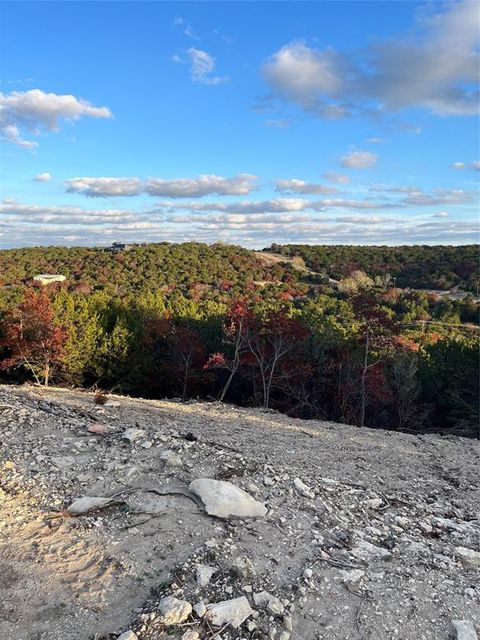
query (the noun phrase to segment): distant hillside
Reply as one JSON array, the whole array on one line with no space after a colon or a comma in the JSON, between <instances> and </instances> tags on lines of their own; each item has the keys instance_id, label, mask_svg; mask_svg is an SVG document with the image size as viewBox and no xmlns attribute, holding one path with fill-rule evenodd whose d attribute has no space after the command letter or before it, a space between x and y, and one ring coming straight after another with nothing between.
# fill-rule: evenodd
<instances>
[{"instance_id":1,"label":"distant hillside","mask_svg":"<svg viewBox=\"0 0 480 640\"><path fill-rule=\"evenodd\" d=\"M285 279L298 280L298 272L289 264L268 265L257 256L255 252L238 246L219 244L212 245L191 242L179 244L160 243L135 246L127 251L113 252L103 248L65 247L43 247L25 248L0 251L0 280L3 285L19 285L39 274L64 274L70 283L82 283L95 288L104 288L118 292L130 293L141 290L154 290L164 286L175 286L188 287L197 283L214 286L235 287L241 292L252 281L281 281Z\"/></svg>"},{"instance_id":2,"label":"distant hillside","mask_svg":"<svg viewBox=\"0 0 480 640\"><path fill-rule=\"evenodd\" d=\"M67 277L69 286L83 284L98 289L104 288L121 294L168 287L188 288L197 284L232 290L238 295L257 283L292 283L302 281L307 284L329 283L312 275L322 274L334 280L345 278L356 270L365 271L370 277L390 275L393 286L427 289L449 289L455 286L476 293L480 284L479 257L479 245L449 246L408 246L390 247L368 246L345 246L274 245L268 250L257 252L239 246L220 244L209 245L190 242L179 244L164 243L139 245L124 251L113 252L103 248L68 247L37 247L6 250L0 250L0 285L22 285L38 274L61 274ZM292 265L295 256L299 260Z\"/></svg>"},{"instance_id":3,"label":"distant hillside","mask_svg":"<svg viewBox=\"0 0 480 640\"><path fill-rule=\"evenodd\" d=\"M394 278L396 286L423 289L449 289L455 286L460 286L466 290L477 292L480 284L480 245L444 246L399 246L393 247L383 246L315 245L281 245L273 244L269 251L289 258L296 257L302 258L306 266L316 272L324 273L335 279L340 279L350 275L353 270L363 270L371 277L389 275Z\"/></svg>"}]
</instances>

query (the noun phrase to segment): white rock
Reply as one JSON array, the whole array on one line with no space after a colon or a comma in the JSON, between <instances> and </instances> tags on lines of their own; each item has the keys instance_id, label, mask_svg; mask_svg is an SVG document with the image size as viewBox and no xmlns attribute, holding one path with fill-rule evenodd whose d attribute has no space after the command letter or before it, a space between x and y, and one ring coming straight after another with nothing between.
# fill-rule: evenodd
<instances>
[{"instance_id":1,"label":"white rock","mask_svg":"<svg viewBox=\"0 0 480 640\"><path fill-rule=\"evenodd\" d=\"M283 615L284 611L284 607L280 599L272 595L267 602L267 611L273 615Z\"/></svg>"},{"instance_id":2,"label":"white rock","mask_svg":"<svg viewBox=\"0 0 480 640\"><path fill-rule=\"evenodd\" d=\"M118 640L137 640L138 638L137 634L132 631L133 630L128 630L120 635L117 639Z\"/></svg>"},{"instance_id":3,"label":"white rock","mask_svg":"<svg viewBox=\"0 0 480 640\"><path fill-rule=\"evenodd\" d=\"M171 625L179 624L185 621L192 612L192 606L189 602L177 599L173 596L169 596L161 599L158 607L160 615L159 619L162 624Z\"/></svg>"},{"instance_id":4,"label":"white rock","mask_svg":"<svg viewBox=\"0 0 480 640\"><path fill-rule=\"evenodd\" d=\"M256 576L256 571L254 566L250 559L246 556L240 556L234 559L233 565L238 574L244 578L252 578Z\"/></svg>"},{"instance_id":5,"label":"white rock","mask_svg":"<svg viewBox=\"0 0 480 640\"><path fill-rule=\"evenodd\" d=\"M133 442L144 435L145 431L141 429L135 428L129 428L122 434L122 438L130 442Z\"/></svg>"},{"instance_id":6,"label":"white rock","mask_svg":"<svg viewBox=\"0 0 480 640\"><path fill-rule=\"evenodd\" d=\"M212 625L220 627L229 624L233 628L238 628L253 612L246 597L241 595L241 597L213 604L208 604L206 617Z\"/></svg>"},{"instance_id":7,"label":"white rock","mask_svg":"<svg viewBox=\"0 0 480 640\"><path fill-rule=\"evenodd\" d=\"M211 578L214 574L217 568L206 565L200 564L196 566L196 577L197 583L201 588L209 584Z\"/></svg>"},{"instance_id":8,"label":"white rock","mask_svg":"<svg viewBox=\"0 0 480 640\"><path fill-rule=\"evenodd\" d=\"M455 637L458 640L478 640L478 637L472 622L467 620L452 620L452 625L456 634Z\"/></svg>"},{"instance_id":9,"label":"white rock","mask_svg":"<svg viewBox=\"0 0 480 640\"><path fill-rule=\"evenodd\" d=\"M195 631L191 629L189 630L188 630L181 636L181 640L200 640L200 634L196 631Z\"/></svg>"},{"instance_id":10,"label":"white rock","mask_svg":"<svg viewBox=\"0 0 480 640\"><path fill-rule=\"evenodd\" d=\"M201 618L206 614L207 610L206 606L204 602L198 602L193 606L193 610L197 616Z\"/></svg>"},{"instance_id":11,"label":"white rock","mask_svg":"<svg viewBox=\"0 0 480 640\"><path fill-rule=\"evenodd\" d=\"M353 569L351 570L342 570L339 572L342 580L345 584L351 583L355 583L359 581L365 574L365 572L359 569Z\"/></svg>"},{"instance_id":12,"label":"white rock","mask_svg":"<svg viewBox=\"0 0 480 640\"><path fill-rule=\"evenodd\" d=\"M279 640L290 640L291 636L290 632L286 631L282 631L279 636L278 639Z\"/></svg>"},{"instance_id":13,"label":"white rock","mask_svg":"<svg viewBox=\"0 0 480 640\"><path fill-rule=\"evenodd\" d=\"M455 550L456 555L459 557L464 567L469 568L475 568L480 567L480 552L475 551L472 549L464 547L456 547Z\"/></svg>"},{"instance_id":14,"label":"white rock","mask_svg":"<svg viewBox=\"0 0 480 640\"><path fill-rule=\"evenodd\" d=\"M254 602L256 607L265 607L272 595L266 591L262 591L254 594L253 597Z\"/></svg>"},{"instance_id":15,"label":"white rock","mask_svg":"<svg viewBox=\"0 0 480 640\"><path fill-rule=\"evenodd\" d=\"M206 512L210 515L222 518L227 518L231 516L244 517L264 517L267 512L266 506L256 500L243 490L228 482L205 478L201 478L191 482L189 486L189 490L201 499L205 507Z\"/></svg>"},{"instance_id":16,"label":"white rock","mask_svg":"<svg viewBox=\"0 0 480 640\"><path fill-rule=\"evenodd\" d=\"M299 478L295 478L293 482L296 489L301 495L307 498L311 499L315 498L315 495L310 487L309 487Z\"/></svg>"},{"instance_id":17,"label":"white rock","mask_svg":"<svg viewBox=\"0 0 480 640\"><path fill-rule=\"evenodd\" d=\"M311 579L313 575L313 571L312 569L307 567L307 568L304 569L303 573L303 577L308 580L309 579Z\"/></svg>"},{"instance_id":18,"label":"white rock","mask_svg":"<svg viewBox=\"0 0 480 640\"><path fill-rule=\"evenodd\" d=\"M66 510L71 514L78 515L104 508L112 503L112 498L97 497L93 497L85 496L74 501Z\"/></svg>"},{"instance_id":19,"label":"white rock","mask_svg":"<svg viewBox=\"0 0 480 640\"><path fill-rule=\"evenodd\" d=\"M380 498L373 498L366 500L365 504L369 507L373 509L378 509L382 506L383 502L384 501Z\"/></svg>"},{"instance_id":20,"label":"white rock","mask_svg":"<svg viewBox=\"0 0 480 640\"><path fill-rule=\"evenodd\" d=\"M283 624L286 630L291 632L292 630L293 632L293 620L292 616L288 615L285 615L283 618Z\"/></svg>"},{"instance_id":21,"label":"white rock","mask_svg":"<svg viewBox=\"0 0 480 640\"><path fill-rule=\"evenodd\" d=\"M391 553L386 549L372 544L366 541L360 540L352 550L351 548L351 554L356 558L362 561L366 562L380 559L385 560L391 558Z\"/></svg>"},{"instance_id":22,"label":"white rock","mask_svg":"<svg viewBox=\"0 0 480 640\"><path fill-rule=\"evenodd\" d=\"M183 462L181 458L175 451L171 450L165 450L160 454L159 458L164 461L166 466L175 467L183 467Z\"/></svg>"}]
</instances>

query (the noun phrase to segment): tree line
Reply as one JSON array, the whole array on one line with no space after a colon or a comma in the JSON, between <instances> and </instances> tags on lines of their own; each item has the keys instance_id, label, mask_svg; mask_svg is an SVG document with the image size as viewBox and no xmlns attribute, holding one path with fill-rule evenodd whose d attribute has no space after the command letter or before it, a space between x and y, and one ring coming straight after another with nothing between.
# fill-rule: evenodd
<instances>
[{"instance_id":1,"label":"tree line","mask_svg":"<svg viewBox=\"0 0 480 640\"><path fill-rule=\"evenodd\" d=\"M104 290L83 291L66 286L26 287L4 290L0 300L0 367L4 381L17 382L32 380L42 384L58 384L111 391L152 398L167 397L217 399L242 405L276 409L294 417L326 419L363 426L421 432L433 430L479 437L479 378L478 349L480 345L478 325L462 321L459 307L467 317L479 311L471 301L462 307L396 288L370 286L363 277L355 291L332 291L325 287L308 296L298 294L294 280L287 289L274 285L236 294L226 287L175 289L166 291L159 288L121 295Z\"/></svg>"}]
</instances>

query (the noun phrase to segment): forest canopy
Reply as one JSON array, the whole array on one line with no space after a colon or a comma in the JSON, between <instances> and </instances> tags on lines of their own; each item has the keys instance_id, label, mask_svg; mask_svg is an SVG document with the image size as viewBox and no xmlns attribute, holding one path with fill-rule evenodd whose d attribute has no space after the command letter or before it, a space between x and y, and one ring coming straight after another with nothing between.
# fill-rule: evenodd
<instances>
[{"instance_id":1,"label":"forest canopy","mask_svg":"<svg viewBox=\"0 0 480 640\"><path fill-rule=\"evenodd\" d=\"M409 247L402 260L402 248L274 246L268 251L256 252L233 246L190 243L175 245L164 243L130 247L116 252L95 248L28 248L0 252L0 374L6 382L31 381L120 392L143 397L215 398L243 405L277 409L292 416L333 420L357 425L419 432L433 430L478 437L479 366L478 355L480 340L478 300L471 294L441 296L420 290L436 283L439 277L472 287L478 272L471 265L479 247ZM42 286L32 278L40 273L63 275L66 280Z\"/></svg>"}]
</instances>

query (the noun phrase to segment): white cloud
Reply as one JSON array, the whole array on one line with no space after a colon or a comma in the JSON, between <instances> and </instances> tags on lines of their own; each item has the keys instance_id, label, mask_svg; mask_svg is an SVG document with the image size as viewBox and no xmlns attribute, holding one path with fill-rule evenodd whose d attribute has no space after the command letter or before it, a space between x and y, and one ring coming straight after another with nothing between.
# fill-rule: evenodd
<instances>
[{"instance_id":1,"label":"white cloud","mask_svg":"<svg viewBox=\"0 0 480 640\"><path fill-rule=\"evenodd\" d=\"M161 202L159 206L166 210L170 209L203 212L217 211L230 213L249 214L280 213L297 211L322 211L331 208L354 209L376 209L398 207L398 203L382 202L375 202L371 200L332 199L310 200L299 198L279 198L261 201L246 200L232 203L216 202Z\"/></svg>"},{"instance_id":2,"label":"white cloud","mask_svg":"<svg viewBox=\"0 0 480 640\"><path fill-rule=\"evenodd\" d=\"M307 194L326 194L339 192L337 188L313 183L309 183L305 181L296 179L292 179L288 180L280 180L276 182L276 190L283 193L288 192Z\"/></svg>"},{"instance_id":3,"label":"white cloud","mask_svg":"<svg viewBox=\"0 0 480 640\"><path fill-rule=\"evenodd\" d=\"M270 128L285 129L289 128L290 127L292 123L291 119L287 118L281 118L279 119L270 119L265 122L265 125Z\"/></svg>"},{"instance_id":4,"label":"white cloud","mask_svg":"<svg viewBox=\"0 0 480 640\"><path fill-rule=\"evenodd\" d=\"M97 107L84 100L71 95L59 95L52 93L46 93L38 89L22 92L15 91L8 94L0 93L0 135L3 140L31 150L39 145L35 142L24 138L22 131L26 131L38 135L42 130L57 131L61 120L75 121L83 117L102 118L109 118L113 115L107 107Z\"/></svg>"},{"instance_id":5,"label":"white cloud","mask_svg":"<svg viewBox=\"0 0 480 640\"><path fill-rule=\"evenodd\" d=\"M426 17L420 18L412 32L372 44L360 51L339 52L329 47L322 50L311 48L303 42L295 41L283 46L263 65L263 75L275 94L294 103L307 112L321 117L332 118L358 114L369 115L377 119L384 114L412 107L424 108L437 115L475 115L478 111L478 92L477 88L479 63L478 40L480 11L476 2L463 0L439 5L441 9Z\"/></svg>"},{"instance_id":6,"label":"white cloud","mask_svg":"<svg viewBox=\"0 0 480 640\"><path fill-rule=\"evenodd\" d=\"M146 183L145 190L149 195L175 198L180 197L200 197L206 195L244 195L249 193L255 189L255 184L256 176L244 173L231 178L226 178L214 175L202 175L195 178L173 179L150 178Z\"/></svg>"},{"instance_id":7,"label":"white cloud","mask_svg":"<svg viewBox=\"0 0 480 640\"><path fill-rule=\"evenodd\" d=\"M191 77L194 82L207 85L215 85L223 83L230 79L226 76L218 76L212 75L215 70L215 58L205 51L197 48L191 47L188 51L191 64Z\"/></svg>"},{"instance_id":8,"label":"white cloud","mask_svg":"<svg viewBox=\"0 0 480 640\"><path fill-rule=\"evenodd\" d=\"M34 181L39 182L47 182L51 180L51 176L50 173L46 172L42 172L44 173L37 174L34 179Z\"/></svg>"},{"instance_id":9,"label":"white cloud","mask_svg":"<svg viewBox=\"0 0 480 640\"><path fill-rule=\"evenodd\" d=\"M256 176L245 173L229 178L213 175L202 175L195 178L166 179L160 178L151 178L144 180L137 177L118 178L112 177L77 177L66 180L67 192L72 193L79 193L91 197L135 196L145 192L149 195L174 198L183 197L200 197L206 195L246 195L255 189Z\"/></svg>"},{"instance_id":10,"label":"white cloud","mask_svg":"<svg viewBox=\"0 0 480 640\"><path fill-rule=\"evenodd\" d=\"M269 85L277 91L284 97L298 104L305 110L329 118L341 117L346 114L344 108L331 102L324 101L323 96L338 97L343 89L342 70L343 64L340 56L331 49L320 51L311 49L302 42L296 41L283 47L273 55L269 61L263 66L263 74Z\"/></svg>"},{"instance_id":11,"label":"white cloud","mask_svg":"<svg viewBox=\"0 0 480 640\"><path fill-rule=\"evenodd\" d=\"M142 190L142 185L140 179L136 178L90 177L77 177L66 180L67 192L72 193L81 193L89 197L104 197L127 196L132 196L140 194Z\"/></svg>"},{"instance_id":12,"label":"white cloud","mask_svg":"<svg viewBox=\"0 0 480 640\"><path fill-rule=\"evenodd\" d=\"M180 28L186 36L198 41L200 38L195 32L192 28L189 22L183 18L177 15L174 20L174 26Z\"/></svg>"},{"instance_id":13,"label":"white cloud","mask_svg":"<svg viewBox=\"0 0 480 640\"><path fill-rule=\"evenodd\" d=\"M13 144L25 149L32 150L38 147L38 143L34 141L27 140L22 137L19 129L16 125L12 124L8 124L4 126L1 119L1 109L0 111L0 140L8 143Z\"/></svg>"},{"instance_id":14,"label":"white cloud","mask_svg":"<svg viewBox=\"0 0 480 640\"><path fill-rule=\"evenodd\" d=\"M334 173L325 173L323 177L327 180L338 184L345 184L349 183L350 179L351 178L347 175L338 174Z\"/></svg>"},{"instance_id":15,"label":"white cloud","mask_svg":"<svg viewBox=\"0 0 480 640\"><path fill-rule=\"evenodd\" d=\"M449 217L449 216L448 212L444 211L440 211L440 212L433 214L432 217L437 218L445 218Z\"/></svg>"},{"instance_id":16,"label":"white cloud","mask_svg":"<svg viewBox=\"0 0 480 640\"><path fill-rule=\"evenodd\" d=\"M414 205L417 206L430 206L453 205L468 204L476 200L476 194L472 192L468 192L461 189L437 189L430 193L420 192L409 194L403 201L406 206Z\"/></svg>"},{"instance_id":17,"label":"white cloud","mask_svg":"<svg viewBox=\"0 0 480 640\"><path fill-rule=\"evenodd\" d=\"M450 165L450 167L457 170L472 169L478 171L480 170L480 161L478 160L477 160L470 163L462 162L455 162Z\"/></svg>"},{"instance_id":18,"label":"white cloud","mask_svg":"<svg viewBox=\"0 0 480 640\"><path fill-rule=\"evenodd\" d=\"M367 169L372 167L376 164L378 157L377 155L367 151L354 150L344 155L341 159L341 166L344 168L363 169Z\"/></svg>"},{"instance_id":19,"label":"white cloud","mask_svg":"<svg viewBox=\"0 0 480 640\"><path fill-rule=\"evenodd\" d=\"M388 141L384 138L378 137L370 137L365 139L365 142L369 144L382 144Z\"/></svg>"}]
</instances>

